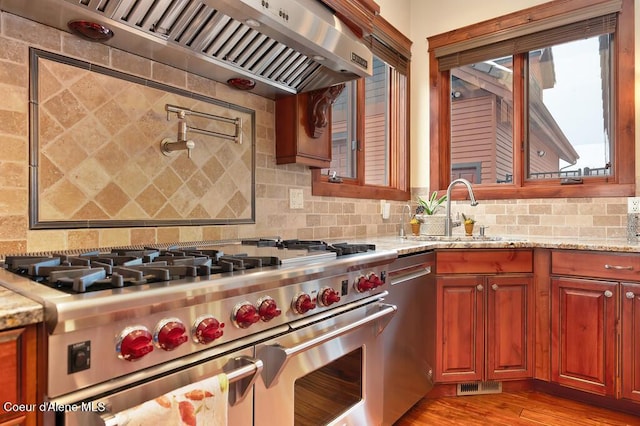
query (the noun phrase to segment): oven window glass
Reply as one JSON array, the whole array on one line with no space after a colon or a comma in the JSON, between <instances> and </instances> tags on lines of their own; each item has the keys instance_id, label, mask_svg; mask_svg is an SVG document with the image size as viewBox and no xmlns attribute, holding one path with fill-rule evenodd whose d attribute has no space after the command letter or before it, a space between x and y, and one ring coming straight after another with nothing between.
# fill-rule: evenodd
<instances>
[{"instance_id":1,"label":"oven window glass","mask_svg":"<svg viewBox=\"0 0 640 426\"><path fill-rule=\"evenodd\" d=\"M295 426L315 426L328 423L343 413L362 399L363 355L363 349L359 348L324 366L296 380L294 387Z\"/></svg>"}]
</instances>

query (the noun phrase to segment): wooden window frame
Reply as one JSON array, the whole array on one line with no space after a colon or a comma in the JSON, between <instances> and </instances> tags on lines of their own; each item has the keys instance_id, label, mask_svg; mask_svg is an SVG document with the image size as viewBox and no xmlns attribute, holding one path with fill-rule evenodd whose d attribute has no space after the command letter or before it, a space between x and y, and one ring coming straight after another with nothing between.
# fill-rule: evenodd
<instances>
[{"instance_id":1,"label":"wooden window frame","mask_svg":"<svg viewBox=\"0 0 640 426\"><path fill-rule=\"evenodd\" d=\"M524 84L514 84L513 169L513 183L483 184L474 187L476 198L490 199L571 198L625 196L635 196L635 118L634 99L635 95L634 44L634 0L623 0L615 36L613 75L614 122L615 144L612 158L614 162L614 176L585 179L583 184L573 185L561 185L560 179L553 179L537 181L526 180L525 128L523 124L524 110ZM574 13L586 7L596 7L610 0L557 0L463 28L428 38L429 46L430 119L430 188L444 191L450 182L451 159L450 154L450 74L448 70L440 72L435 51L449 45L476 38L490 37L496 33L515 30L526 25ZM522 76L519 70L523 68L523 55L514 55L514 81L519 81ZM456 191L453 198L458 200L464 196L462 191Z\"/></svg>"},{"instance_id":2,"label":"wooden window frame","mask_svg":"<svg viewBox=\"0 0 640 426\"><path fill-rule=\"evenodd\" d=\"M364 136L364 106L365 102L364 79L359 79L357 83L357 123L356 136L359 145L357 151L357 178L353 179L344 178L342 183L330 183L327 175L322 174L321 169L317 168L312 170L312 194L316 196L325 196L405 201L411 198L409 178L410 174L410 158L409 154L410 140L410 126L405 126L404 135L405 146L400 146L402 138L398 137L400 127L392 121L389 131L390 137L390 173L388 186L381 186L365 184L365 163L363 146ZM396 69L406 76L406 87L405 108L408 122L410 114L409 108L410 98L410 57L411 41L398 31L379 15L374 20L374 28L373 35L367 38L375 55L386 62L392 58L392 51L397 57ZM390 113L399 110L399 105L390 105ZM399 166L404 162L404 167ZM392 84L391 90L395 90Z\"/></svg>"}]
</instances>

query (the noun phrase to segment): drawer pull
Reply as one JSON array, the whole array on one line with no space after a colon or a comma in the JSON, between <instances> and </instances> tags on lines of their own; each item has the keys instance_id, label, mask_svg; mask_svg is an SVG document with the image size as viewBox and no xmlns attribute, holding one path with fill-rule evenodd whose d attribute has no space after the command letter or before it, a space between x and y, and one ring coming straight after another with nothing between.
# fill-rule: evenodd
<instances>
[{"instance_id":1,"label":"drawer pull","mask_svg":"<svg viewBox=\"0 0 640 426\"><path fill-rule=\"evenodd\" d=\"M476 287L478 291L482 291L483 290L483 286L480 284L479 283Z\"/></svg>"},{"instance_id":2,"label":"drawer pull","mask_svg":"<svg viewBox=\"0 0 640 426\"><path fill-rule=\"evenodd\" d=\"M629 291L625 293L626 298L629 299L634 299L635 295L633 292Z\"/></svg>"},{"instance_id":3,"label":"drawer pull","mask_svg":"<svg viewBox=\"0 0 640 426\"><path fill-rule=\"evenodd\" d=\"M612 265L606 264L604 265L605 269L622 270L633 270L633 266L628 266Z\"/></svg>"},{"instance_id":4,"label":"drawer pull","mask_svg":"<svg viewBox=\"0 0 640 426\"><path fill-rule=\"evenodd\" d=\"M610 290L606 290L604 293L604 296L608 298L610 298L614 295L613 294Z\"/></svg>"},{"instance_id":5,"label":"drawer pull","mask_svg":"<svg viewBox=\"0 0 640 426\"><path fill-rule=\"evenodd\" d=\"M491 288L495 291L496 291L500 288L499 287L498 285L494 283L495 284L492 284Z\"/></svg>"}]
</instances>

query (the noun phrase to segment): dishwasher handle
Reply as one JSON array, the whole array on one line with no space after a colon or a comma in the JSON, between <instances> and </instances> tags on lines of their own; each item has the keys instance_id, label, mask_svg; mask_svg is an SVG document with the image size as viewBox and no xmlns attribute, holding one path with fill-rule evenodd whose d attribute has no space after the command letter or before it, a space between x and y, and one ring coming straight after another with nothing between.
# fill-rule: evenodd
<instances>
[{"instance_id":1,"label":"dishwasher handle","mask_svg":"<svg viewBox=\"0 0 640 426\"><path fill-rule=\"evenodd\" d=\"M392 272L390 275L390 279L391 285L396 285L425 276L432 274L432 265L422 265L418 268L412 268L406 271L402 271L402 273L398 273L396 274Z\"/></svg>"},{"instance_id":2,"label":"dishwasher handle","mask_svg":"<svg viewBox=\"0 0 640 426\"><path fill-rule=\"evenodd\" d=\"M287 348L277 343L263 346L257 353L258 358L264 360L266 367L262 374L265 385L268 388L275 384L282 371L290 359L295 356L338 337L366 326L378 320L382 320L377 329L378 334L382 332L396 312L397 306L383 303L377 303L378 311L361 319L349 324L313 338L307 340L295 346Z\"/></svg>"}]
</instances>

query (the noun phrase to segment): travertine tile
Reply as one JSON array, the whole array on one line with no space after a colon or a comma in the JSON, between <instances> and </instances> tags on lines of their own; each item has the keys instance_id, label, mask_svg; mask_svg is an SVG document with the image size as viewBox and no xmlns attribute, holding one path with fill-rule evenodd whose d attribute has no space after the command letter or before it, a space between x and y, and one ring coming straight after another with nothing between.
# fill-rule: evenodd
<instances>
[{"instance_id":1,"label":"travertine tile","mask_svg":"<svg viewBox=\"0 0 640 426\"><path fill-rule=\"evenodd\" d=\"M73 57L95 64L105 66L109 66L109 48L107 45L100 43L92 43L87 46L86 41L74 35L66 33L62 33L61 41L62 43L62 53L69 56Z\"/></svg>"},{"instance_id":2,"label":"travertine tile","mask_svg":"<svg viewBox=\"0 0 640 426\"><path fill-rule=\"evenodd\" d=\"M151 61L141 57L116 49L110 49L111 59L111 64L114 68L130 74L145 78L151 78Z\"/></svg>"},{"instance_id":3,"label":"travertine tile","mask_svg":"<svg viewBox=\"0 0 640 426\"><path fill-rule=\"evenodd\" d=\"M129 201L129 197L117 184L110 182L96 195L95 200L104 212L106 212L109 218L115 218L118 214L125 206ZM92 219L89 217L85 219Z\"/></svg>"},{"instance_id":4,"label":"travertine tile","mask_svg":"<svg viewBox=\"0 0 640 426\"><path fill-rule=\"evenodd\" d=\"M0 193L0 222L6 235L0 237L0 255L8 251L43 250L166 242L231 239L243 236L277 236L306 239L357 238L398 232L403 202L392 201L392 218L382 221L379 201L311 196L311 170L302 164L275 165L274 101L218 83L102 45L97 45L5 13L0 41L0 85L5 96L0 100L0 149L3 153L0 163L3 189ZM48 60L40 60L40 154L38 160L41 220L168 219L231 218L249 216L251 188L247 178L253 156L249 147L255 143L256 223L239 225L60 230L28 230L28 191L26 180L29 172L28 131L28 45L89 60L147 79L154 79L207 96L255 110L255 142L251 140L250 116L243 113L245 144L239 146L230 141L188 134L197 143L191 159L183 151L167 157L160 152L160 140L177 137L178 120L174 113L168 118L164 106L169 103L216 113L238 115L171 93L80 70ZM453 201L453 213L464 211L486 226L491 235L519 234L563 236L622 237L626 234L626 198L620 197L594 199L480 200L480 206L471 209L466 201ZM289 188L302 188L305 201L303 210L288 209ZM429 195L430 189L415 185L410 202L414 208L417 194ZM188 119L189 123L227 131L225 126Z\"/></svg>"},{"instance_id":5,"label":"travertine tile","mask_svg":"<svg viewBox=\"0 0 640 426\"><path fill-rule=\"evenodd\" d=\"M70 230L68 233L68 246L76 248L95 248L99 247L99 232L96 230Z\"/></svg>"},{"instance_id":6,"label":"travertine tile","mask_svg":"<svg viewBox=\"0 0 640 426\"><path fill-rule=\"evenodd\" d=\"M71 219L76 220L81 220L85 221L90 220L108 220L114 218L107 214L104 209L98 206L94 201L88 202L78 210L76 211Z\"/></svg>"}]
</instances>

